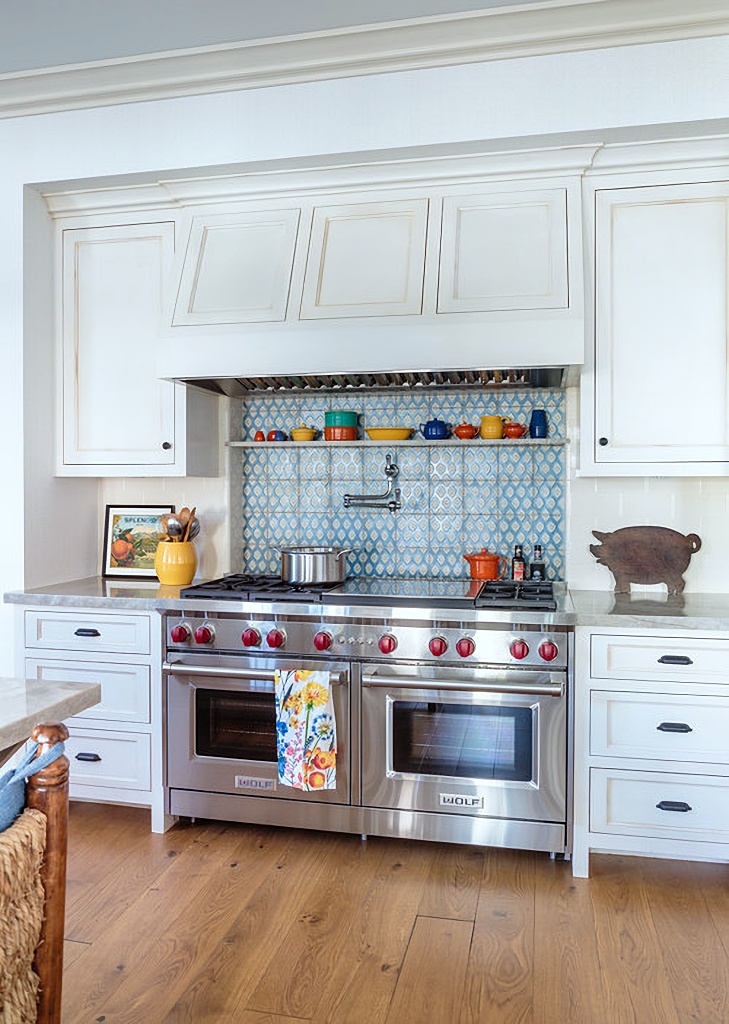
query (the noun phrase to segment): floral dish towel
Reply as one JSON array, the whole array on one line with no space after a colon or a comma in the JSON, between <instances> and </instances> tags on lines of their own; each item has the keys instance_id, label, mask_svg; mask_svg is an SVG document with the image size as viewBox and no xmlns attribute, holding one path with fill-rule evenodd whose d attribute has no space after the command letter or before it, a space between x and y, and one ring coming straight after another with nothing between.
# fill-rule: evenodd
<instances>
[{"instance_id":1,"label":"floral dish towel","mask_svg":"<svg viewBox=\"0 0 729 1024\"><path fill-rule=\"evenodd\" d=\"M278 778L280 784L306 791L336 788L336 727L329 675L326 671L295 670L275 671L275 693L277 732Z\"/></svg>"}]
</instances>

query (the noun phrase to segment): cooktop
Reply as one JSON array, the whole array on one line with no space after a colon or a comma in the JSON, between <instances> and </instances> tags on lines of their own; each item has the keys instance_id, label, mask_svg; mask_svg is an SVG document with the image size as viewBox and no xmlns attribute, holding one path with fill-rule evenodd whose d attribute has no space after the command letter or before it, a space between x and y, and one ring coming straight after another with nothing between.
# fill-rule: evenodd
<instances>
[{"instance_id":1,"label":"cooktop","mask_svg":"<svg viewBox=\"0 0 729 1024\"><path fill-rule=\"evenodd\" d=\"M277 575L233 574L185 588L179 593L182 598L208 598L214 600L264 601L281 600L314 603L371 605L379 604L406 605L518 609L553 610L557 608L551 581L514 581L508 580L482 581L458 578L383 578L351 577L343 583L320 584L305 586L286 583Z\"/></svg>"}]
</instances>

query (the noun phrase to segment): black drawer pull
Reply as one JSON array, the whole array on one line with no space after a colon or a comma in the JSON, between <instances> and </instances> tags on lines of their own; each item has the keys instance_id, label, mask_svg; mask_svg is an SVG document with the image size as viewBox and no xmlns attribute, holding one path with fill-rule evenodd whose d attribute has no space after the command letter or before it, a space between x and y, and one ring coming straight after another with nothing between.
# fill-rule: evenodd
<instances>
[{"instance_id":1,"label":"black drawer pull","mask_svg":"<svg viewBox=\"0 0 729 1024\"><path fill-rule=\"evenodd\" d=\"M100 762L102 759L100 755L96 753L88 752L80 752L75 755L75 759L80 761L89 762Z\"/></svg>"},{"instance_id":2,"label":"black drawer pull","mask_svg":"<svg viewBox=\"0 0 729 1024\"><path fill-rule=\"evenodd\" d=\"M658 731L670 733L689 733L693 731L691 727L686 723L674 722L663 722L656 727Z\"/></svg>"},{"instance_id":3,"label":"black drawer pull","mask_svg":"<svg viewBox=\"0 0 729 1024\"><path fill-rule=\"evenodd\" d=\"M661 800L656 806L656 808L664 811L681 812L688 812L692 810L692 808L688 803L681 801Z\"/></svg>"},{"instance_id":4,"label":"black drawer pull","mask_svg":"<svg viewBox=\"0 0 729 1024\"><path fill-rule=\"evenodd\" d=\"M99 631L94 628L78 628L75 632L74 636L83 637L100 637L101 635Z\"/></svg>"},{"instance_id":5,"label":"black drawer pull","mask_svg":"<svg viewBox=\"0 0 729 1024\"><path fill-rule=\"evenodd\" d=\"M669 655L665 654L658 658L658 664L677 665L692 665L693 661L690 657L683 655Z\"/></svg>"}]
</instances>

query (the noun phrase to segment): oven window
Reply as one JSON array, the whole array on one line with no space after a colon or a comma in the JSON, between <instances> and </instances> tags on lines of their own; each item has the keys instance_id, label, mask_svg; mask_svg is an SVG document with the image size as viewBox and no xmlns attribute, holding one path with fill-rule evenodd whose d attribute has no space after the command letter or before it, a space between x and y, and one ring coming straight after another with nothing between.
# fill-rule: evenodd
<instances>
[{"instance_id":1,"label":"oven window","mask_svg":"<svg viewBox=\"0 0 729 1024\"><path fill-rule=\"evenodd\" d=\"M460 778L528 781L532 780L532 749L533 713L531 708L465 705L431 702L394 701L392 707L393 745L393 767L396 772L446 776Z\"/></svg>"},{"instance_id":2,"label":"oven window","mask_svg":"<svg viewBox=\"0 0 729 1024\"><path fill-rule=\"evenodd\" d=\"M277 762L275 706L273 693L250 692L240 693L219 692L200 688L195 693L195 753L199 755L258 761Z\"/></svg>"}]
</instances>

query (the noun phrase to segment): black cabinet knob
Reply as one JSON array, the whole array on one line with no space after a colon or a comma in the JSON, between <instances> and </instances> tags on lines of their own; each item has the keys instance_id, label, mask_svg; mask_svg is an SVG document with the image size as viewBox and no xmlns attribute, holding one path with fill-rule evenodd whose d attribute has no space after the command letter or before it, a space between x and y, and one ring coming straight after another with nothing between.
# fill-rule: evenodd
<instances>
[{"instance_id":1,"label":"black cabinet knob","mask_svg":"<svg viewBox=\"0 0 729 1024\"><path fill-rule=\"evenodd\" d=\"M664 654L657 659L659 664L672 665L683 665L688 666L694 664L690 657L683 655L672 655Z\"/></svg>"},{"instance_id":2,"label":"black cabinet knob","mask_svg":"<svg viewBox=\"0 0 729 1024\"><path fill-rule=\"evenodd\" d=\"M83 628L81 627L76 630L74 635L80 637L100 637L100 633L97 629L93 628Z\"/></svg>"},{"instance_id":3,"label":"black cabinet knob","mask_svg":"<svg viewBox=\"0 0 729 1024\"><path fill-rule=\"evenodd\" d=\"M100 755L96 753L90 752L80 752L75 755L75 759L80 761L91 762L100 762L102 759Z\"/></svg>"},{"instance_id":4,"label":"black cabinet knob","mask_svg":"<svg viewBox=\"0 0 729 1024\"><path fill-rule=\"evenodd\" d=\"M660 731L668 733L688 733L692 732L692 728L687 723L673 722L663 722L656 726L657 731Z\"/></svg>"},{"instance_id":5,"label":"black cabinet knob","mask_svg":"<svg viewBox=\"0 0 729 1024\"><path fill-rule=\"evenodd\" d=\"M162 449L166 451L171 449L172 447L172 443L166 441L162 443Z\"/></svg>"},{"instance_id":6,"label":"black cabinet knob","mask_svg":"<svg viewBox=\"0 0 729 1024\"><path fill-rule=\"evenodd\" d=\"M605 437L600 437L598 441L599 445L603 447L608 445L608 439Z\"/></svg>"}]
</instances>

